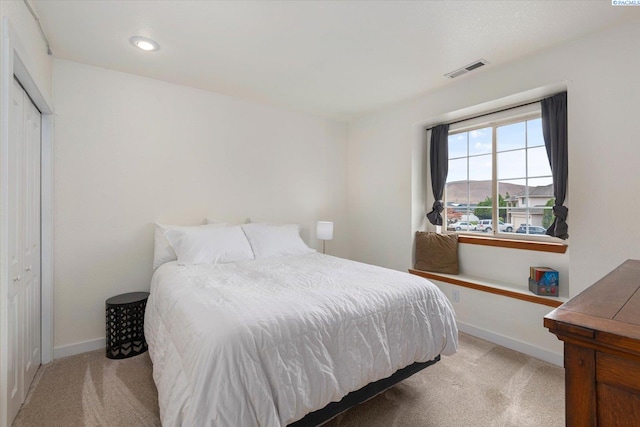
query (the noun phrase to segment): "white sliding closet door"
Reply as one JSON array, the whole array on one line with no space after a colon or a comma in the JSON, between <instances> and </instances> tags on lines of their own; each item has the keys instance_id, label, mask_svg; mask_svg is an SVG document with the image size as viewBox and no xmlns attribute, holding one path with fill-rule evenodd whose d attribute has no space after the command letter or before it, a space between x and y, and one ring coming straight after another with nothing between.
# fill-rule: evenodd
<instances>
[{"instance_id":1,"label":"white sliding closet door","mask_svg":"<svg viewBox=\"0 0 640 427\"><path fill-rule=\"evenodd\" d=\"M11 92L11 105L9 131L9 219L9 263L10 277L8 291L8 395L9 425L14 418L23 402L30 385L40 364L41 354L41 298L40 191L41 115L19 83L14 80Z\"/></svg>"},{"instance_id":2,"label":"white sliding closet door","mask_svg":"<svg viewBox=\"0 0 640 427\"><path fill-rule=\"evenodd\" d=\"M24 336L26 349L24 370L25 374L25 385L28 389L40 364L41 358L41 284L40 280L41 264L41 194L40 190L41 176L41 114L25 93L24 125L25 127L23 173L24 192L23 215L24 224L22 237L24 242L22 248L24 253L23 264L23 284L25 292L25 310L23 319L26 329Z\"/></svg>"}]
</instances>

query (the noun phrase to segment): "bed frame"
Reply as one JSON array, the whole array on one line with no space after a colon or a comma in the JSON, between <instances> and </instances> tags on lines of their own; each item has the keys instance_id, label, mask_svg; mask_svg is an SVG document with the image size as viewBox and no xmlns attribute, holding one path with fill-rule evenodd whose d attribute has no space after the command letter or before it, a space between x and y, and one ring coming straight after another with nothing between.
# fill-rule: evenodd
<instances>
[{"instance_id":1,"label":"bed frame","mask_svg":"<svg viewBox=\"0 0 640 427\"><path fill-rule=\"evenodd\" d=\"M440 360L440 354L431 361L421 363L417 362L410 365L397 371L389 377L370 383L358 390L352 392L343 397L339 402L332 402L323 408L308 414L303 418L287 426L288 427L317 427L327 422L341 413L380 394L400 382L425 368L434 364Z\"/></svg>"}]
</instances>

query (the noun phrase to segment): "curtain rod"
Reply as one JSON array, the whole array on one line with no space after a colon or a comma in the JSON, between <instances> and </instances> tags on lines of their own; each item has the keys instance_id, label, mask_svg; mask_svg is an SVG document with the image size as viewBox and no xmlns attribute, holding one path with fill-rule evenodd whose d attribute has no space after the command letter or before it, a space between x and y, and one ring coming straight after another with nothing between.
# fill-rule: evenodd
<instances>
[{"instance_id":1,"label":"curtain rod","mask_svg":"<svg viewBox=\"0 0 640 427\"><path fill-rule=\"evenodd\" d=\"M463 119L448 123L450 125L459 123L478 118L510 110L530 105L539 103L543 100L539 98L539 100L526 103L494 111ZM426 131L429 131L440 125L436 125L426 129Z\"/></svg>"}]
</instances>

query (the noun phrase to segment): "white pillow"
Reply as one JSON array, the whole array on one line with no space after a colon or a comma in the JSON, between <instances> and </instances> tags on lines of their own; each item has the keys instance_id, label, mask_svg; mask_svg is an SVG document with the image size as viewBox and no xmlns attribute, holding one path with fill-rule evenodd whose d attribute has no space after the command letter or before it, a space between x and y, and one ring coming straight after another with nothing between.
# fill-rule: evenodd
<instances>
[{"instance_id":1,"label":"white pillow","mask_svg":"<svg viewBox=\"0 0 640 427\"><path fill-rule=\"evenodd\" d=\"M207 264L228 263L243 260L254 259L254 254L244 233L240 226L224 226L220 227L202 227L187 229L174 229L165 231L165 235L175 251L179 265L196 264Z\"/></svg>"},{"instance_id":2,"label":"white pillow","mask_svg":"<svg viewBox=\"0 0 640 427\"><path fill-rule=\"evenodd\" d=\"M167 262L173 261L177 259L176 253L167 239L165 235L166 231L174 229L191 229L195 228L216 226L219 227L229 225L225 223L217 222L219 223L212 224L205 226L188 226L166 225L158 223L154 223L154 249L153 270L155 270L161 265Z\"/></svg>"},{"instance_id":3,"label":"white pillow","mask_svg":"<svg viewBox=\"0 0 640 427\"><path fill-rule=\"evenodd\" d=\"M298 227L296 224L279 225L262 223L250 223L241 226L244 231L254 253L256 259L271 258L316 252L304 243L299 234Z\"/></svg>"}]
</instances>

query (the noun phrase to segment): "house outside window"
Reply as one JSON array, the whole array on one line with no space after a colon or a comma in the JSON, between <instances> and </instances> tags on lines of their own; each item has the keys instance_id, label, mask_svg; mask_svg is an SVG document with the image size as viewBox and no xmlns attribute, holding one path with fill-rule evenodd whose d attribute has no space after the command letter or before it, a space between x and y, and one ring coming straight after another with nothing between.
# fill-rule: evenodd
<instances>
[{"instance_id":1,"label":"house outside window","mask_svg":"<svg viewBox=\"0 0 640 427\"><path fill-rule=\"evenodd\" d=\"M445 217L448 230L463 233L479 233L483 235L508 235L517 236L532 235L542 238L549 238L543 233L553 220L552 210L553 202L553 179L543 139L539 104L534 104L519 109L458 123L449 128L449 169L445 191ZM464 228L455 225L463 222L467 223Z\"/></svg>"}]
</instances>

